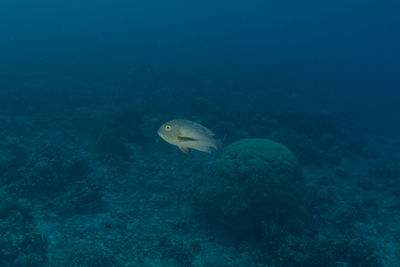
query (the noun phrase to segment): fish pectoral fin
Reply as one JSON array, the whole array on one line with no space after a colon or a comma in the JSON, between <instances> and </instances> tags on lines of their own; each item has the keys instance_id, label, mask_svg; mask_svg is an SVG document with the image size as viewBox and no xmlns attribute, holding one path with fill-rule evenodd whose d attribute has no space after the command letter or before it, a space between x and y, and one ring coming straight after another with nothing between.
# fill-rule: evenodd
<instances>
[{"instance_id":1,"label":"fish pectoral fin","mask_svg":"<svg viewBox=\"0 0 400 267\"><path fill-rule=\"evenodd\" d=\"M186 155L188 155L189 151L190 153L190 148L186 147L177 147Z\"/></svg>"},{"instance_id":2,"label":"fish pectoral fin","mask_svg":"<svg viewBox=\"0 0 400 267\"><path fill-rule=\"evenodd\" d=\"M179 136L177 137L179 141L184 141L182 142L189 141L198 141L198 139L193 138L189 137Z\"/></svg>"}]
</instances>

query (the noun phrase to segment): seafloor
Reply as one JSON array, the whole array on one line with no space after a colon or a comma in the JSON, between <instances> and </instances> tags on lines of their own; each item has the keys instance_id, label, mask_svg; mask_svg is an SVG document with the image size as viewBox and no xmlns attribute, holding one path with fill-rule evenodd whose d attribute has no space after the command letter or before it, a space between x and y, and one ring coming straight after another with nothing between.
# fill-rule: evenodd
<instances>
[{"instance_id":1,"label":"seafloor","mask_svg":"<svg viewBox=\"0 0 400 267\"><path fill-rule=\"evenodd\" d=\"M265 266L400 266L400 153L398 140L374 131L363 131L362 122L351 123L329 111L307 105L307 99L283 89L260 88L252 90L234 90L204 78L192 77L182 80L156 75L146 66L132 73L126 73L109 80L70 74L39 73L23 74L16 72L3 73L0 97L0 266ZM210 155L195 151L188 156L159 138L156 133L161 123L174 118L184 118L199 122L214 130L224 141L224 146L243 138L268 138L288 146L299 159L310 199L310 206L314 224L312 233L298 235L273 235L268 240L240 235L193 212L192 195L219 153Z\"/></svg>"}]
</instances>

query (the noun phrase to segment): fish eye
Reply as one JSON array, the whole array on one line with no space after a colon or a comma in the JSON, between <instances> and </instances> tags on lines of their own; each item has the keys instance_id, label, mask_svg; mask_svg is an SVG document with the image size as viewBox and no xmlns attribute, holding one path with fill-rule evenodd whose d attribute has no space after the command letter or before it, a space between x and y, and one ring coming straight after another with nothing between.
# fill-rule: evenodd
<instances>
[{"instance_id":1,"label":"fish eye","mask_svg":"<svg viewBox=\"0 0 400 267\"><path fill-rule=\"evenodd\" d=\"M165 127L165 130L169 131L171 129L171 125L167 124L168 125L165 125L164 129Z\"/></svg>"}]
</instances>

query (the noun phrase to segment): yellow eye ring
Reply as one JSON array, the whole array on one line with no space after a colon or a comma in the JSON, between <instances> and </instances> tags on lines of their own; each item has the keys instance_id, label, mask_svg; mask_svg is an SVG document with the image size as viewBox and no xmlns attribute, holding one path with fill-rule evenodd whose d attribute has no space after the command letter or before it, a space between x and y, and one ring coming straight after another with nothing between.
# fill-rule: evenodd
<instances>
[{"instance_id":1,"label":"yellow eye ring","mask_svg":"<svg viewBox=\"0 0 400 267\"><path fill-rule=\"evenodd\" d=\"M165 130L169 131L170 129L171 131L171 125L165 125Z\"/></svg>"}]
</instances>

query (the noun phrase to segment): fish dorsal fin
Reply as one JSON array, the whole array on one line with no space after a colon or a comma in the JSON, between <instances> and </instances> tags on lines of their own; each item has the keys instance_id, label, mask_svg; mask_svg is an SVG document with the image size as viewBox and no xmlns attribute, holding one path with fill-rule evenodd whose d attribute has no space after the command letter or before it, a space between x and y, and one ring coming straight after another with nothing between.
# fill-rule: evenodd
<instances>
[{"instance_id":1,"label":"fish dorsal fin","mask_svg":"<svg viewBox=\"0 0 400 267\"><path fill-rule=\"evenodd\" d=\"M206 127L198 123L192 122L192 123L196 128L204 133L209 136L215 136L214 132Z\"/></svg>"},{"instance_id":2,"label":"fish dorsal fin","mask_svg":"<svg viewBox=\"0 0 400 267\"><path fill-rule=\"evenodd\" d=\"M177 147L186 155L188 155L189 151L190 153L190 148L186 147Z\"/></svg>"},{"instance_id":3,"label":"fish dorsal fin","mask_svg":"<svg viewBox=\"0 0 400 267\"><path fill-rule=\"evenodd\" d=\"M179 136L177 137L179 141L184 141L182 142L189 141L198 141L198 139L193 138L189 137Z\"/></svg>"},{"instance_id":4,"label":"fish dorsal fin","mask_svg":"<svg viewBox=\"0 0 400 267\"><path fill-rule=\"evenodd\" d=\"M200 125L202 129L207 135L211 136L215 136L214 132L207 128L201 125Z\"/></svg>"},{"instance_id":5,"label":"fish dorsal fin","mask_svg":"<svg viewBox=\"0 0 400 267\"><path fill-rule=\"evenodd\" d=\"M210 130L206 128L206 132L208 135L212 137L215 136L214 132L213 132Z\"/></svg>"}]
</instances>

